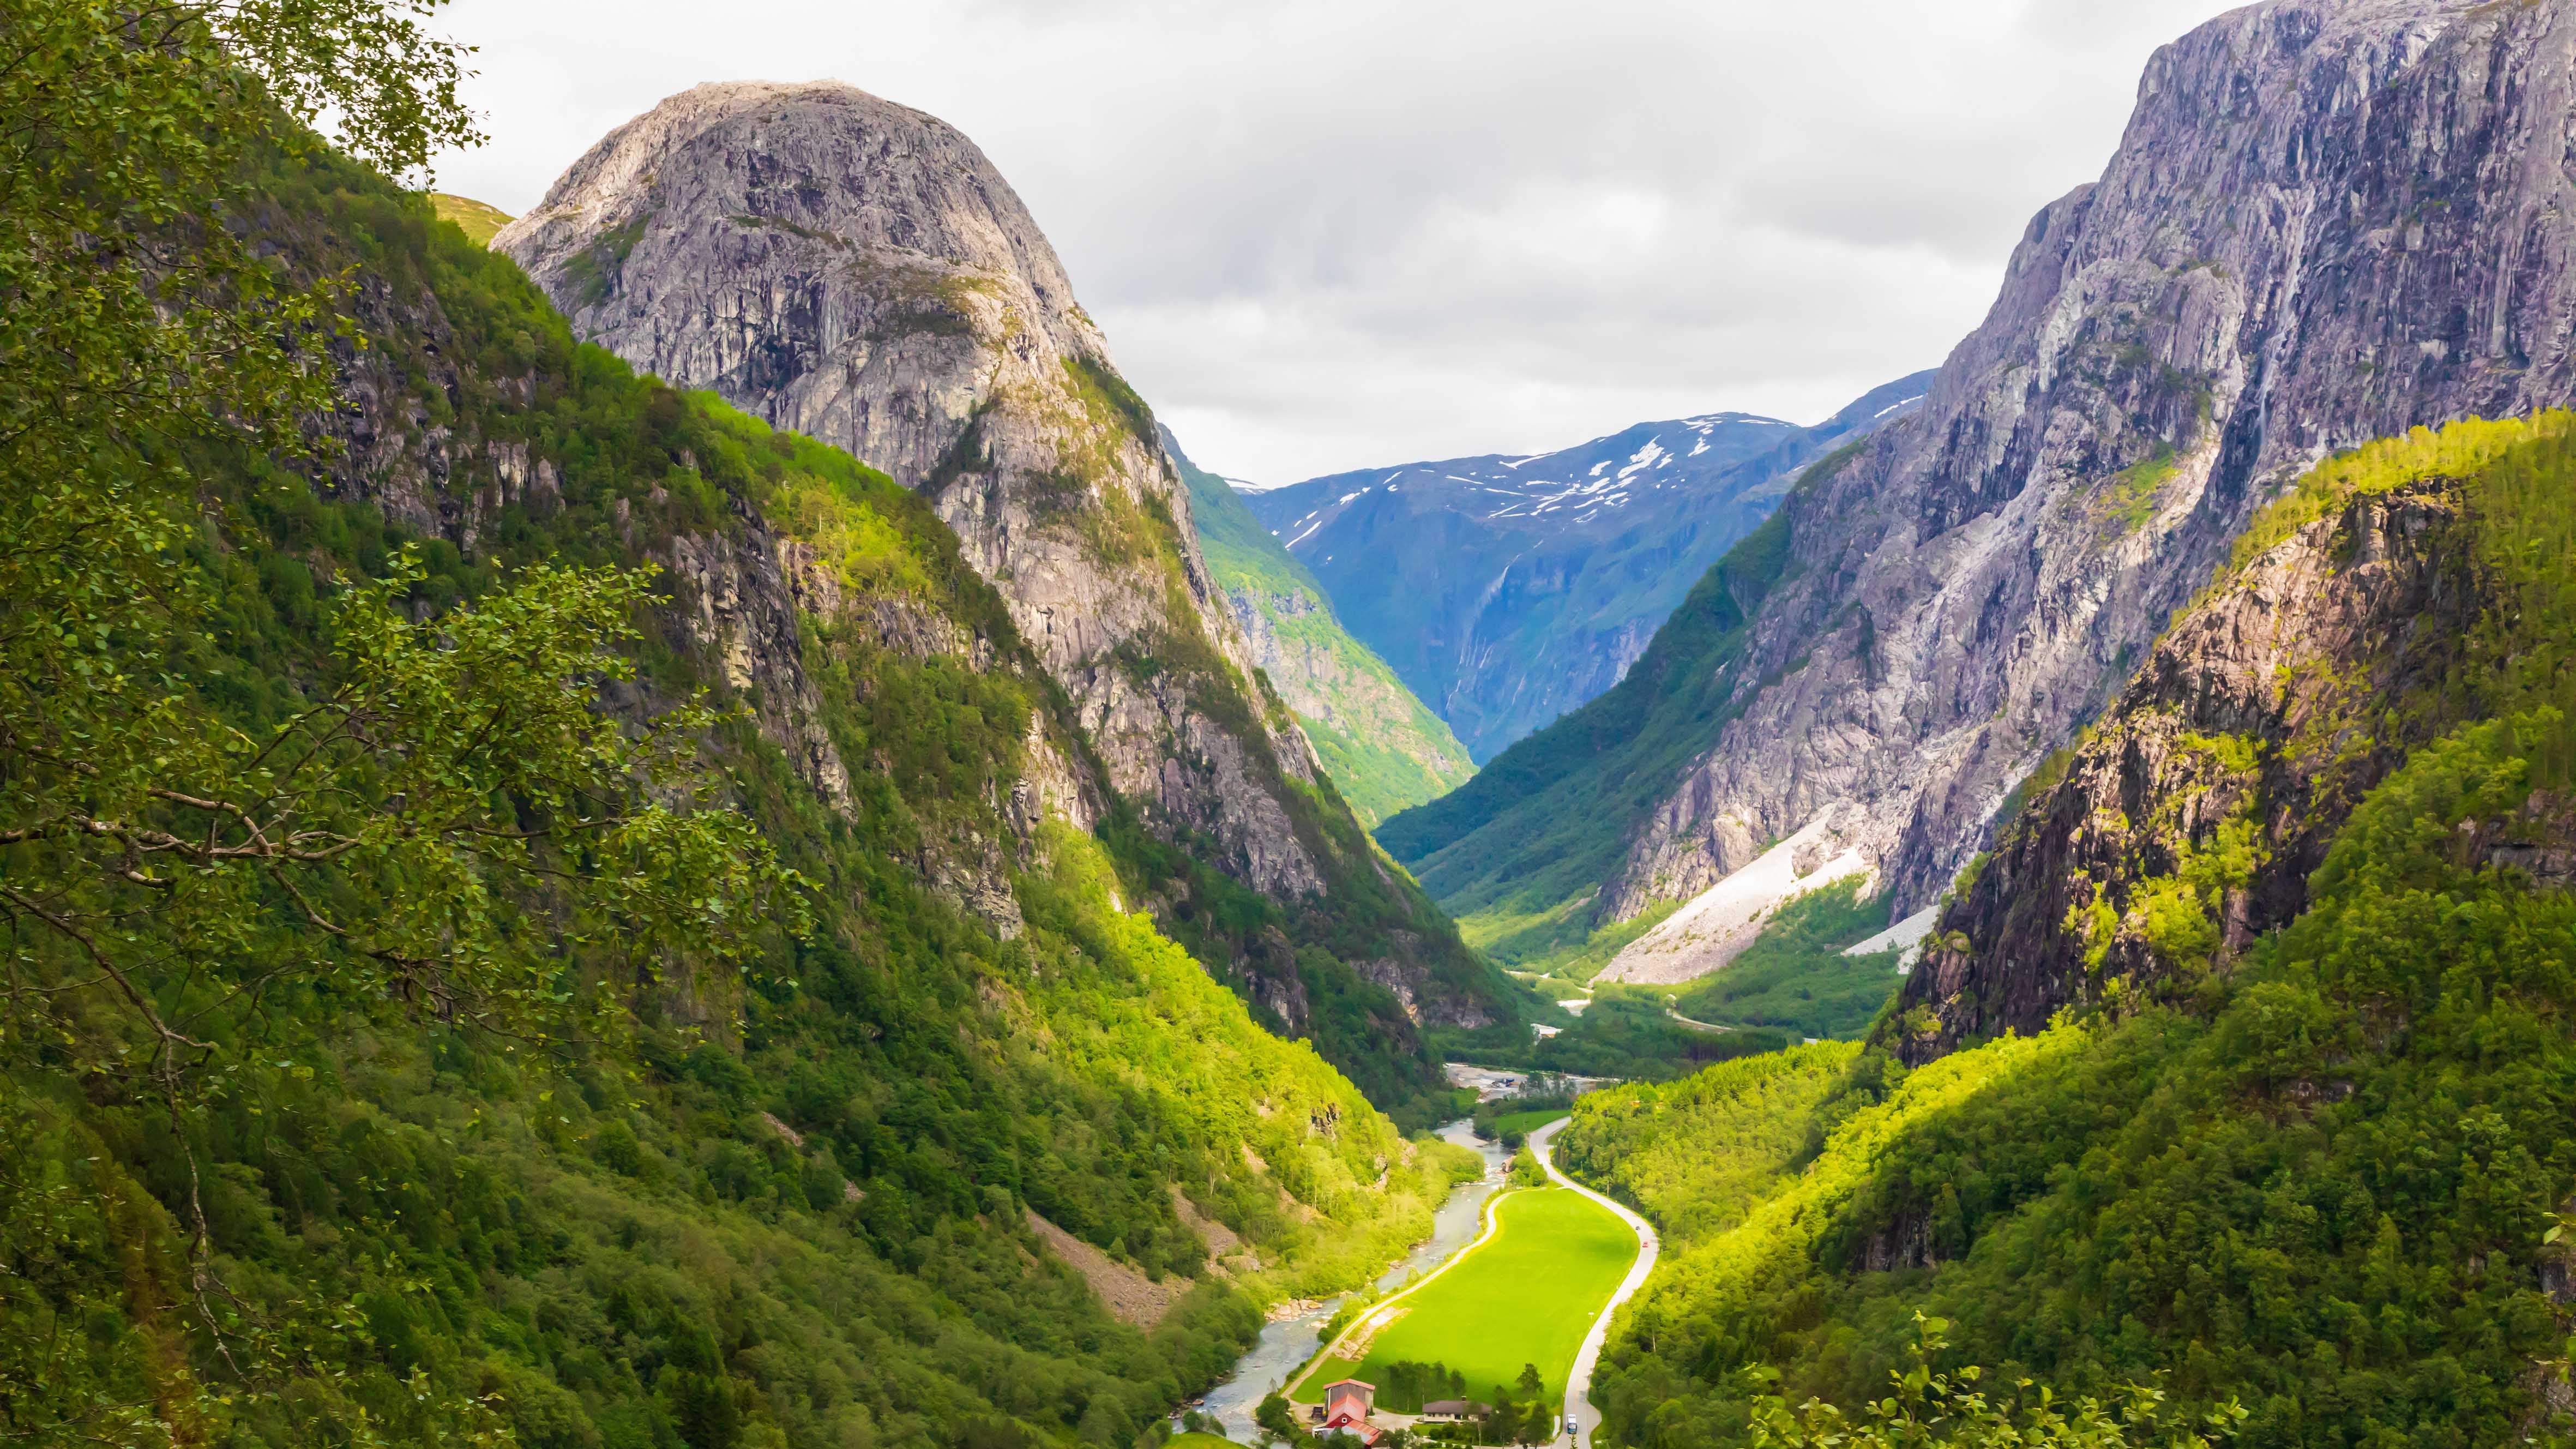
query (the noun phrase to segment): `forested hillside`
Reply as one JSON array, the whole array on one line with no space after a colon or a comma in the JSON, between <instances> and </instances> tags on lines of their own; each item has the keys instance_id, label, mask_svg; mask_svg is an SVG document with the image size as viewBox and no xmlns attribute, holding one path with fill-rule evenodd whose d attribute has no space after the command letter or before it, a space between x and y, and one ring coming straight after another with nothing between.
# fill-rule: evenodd
<instances>
[{"instance_id":1,"label":"forested hillside","mask_svg":"<svg viewBox=\"0 0 2576 1449\"><path fill-rule=\"evenodd\" d=\"M1990 1391L2026 1377L2067 1397L2159 1386L2168 1428L2236 1403L2238 1444L2492 1444L2567 1432L2566 1344L2576 1321L2561 1225L2575 1208L2576 823L2576 452L2561 414L2396 439L2323 464L2255 522L2226 578L2178 619L2098 737L2029 794L2004 853L2049 868L1977 872L1935 934L1951 964L1919 971L1866 1050L1825 1046L1585 1100L1561 1141L1565 1159L1656 1215L1677 1252L1612 1337L1601 1395L1621 1442L1643 1446L1759 1442L1756 1424L1815 1394L1853 1410L1909 1365L1920 1314L1947 1322L1932 1368L1984 1365ZM2037 891L2027 918L2070 933L2073 950L2033 957L2033 937L1987 934Z\"/></svg>"},{"instance_id":2,"label":"forested hillside","mask_svg":"<svg viewBox=\"0 0 2576 1449\"><path fill-rule=\"evenodd\" d=\"M1447 793L1473 775L1474 766L1448 725L1424 706L1381 659L1347 632L1320 583L1257 521L1227 481L1196 466L1166 429L1162 441L1191 496L1193 520L1212 576L1242 623L1255 661L1295 714L1328 773L1363 825L1373 827L1388 815Z\"/></svg>"},{"instance_id":3,"label":"forested hillside","mask_svg":"<svg viewBox=\"0 0 2576 1449\"><path fill-rule=\"evenodd\" d=\"M518 1443L551 1446L1125 1444L1252 1339L1265 1299L1353 1284L1415 1238L1469 1153L1412 1141L1307 1044L1283 1040L1135 907L1176 903L1193 952L1272 949L1282 908L1204 877L1134 820L1057 687L937 515L882 474L582 346L520 271L271 108L330 109L367 154L398 168L469 130L451 102L455 55L396 17L354 36L290 14L245 31L182 8L138 41L123 13L59 8L0 88L16 116L0 188L0 904L10 928L0 1039L0 1427L35 1443ZM1386 994L1313 1009L1401 1013Z\"/></svg>"}]
</instances>

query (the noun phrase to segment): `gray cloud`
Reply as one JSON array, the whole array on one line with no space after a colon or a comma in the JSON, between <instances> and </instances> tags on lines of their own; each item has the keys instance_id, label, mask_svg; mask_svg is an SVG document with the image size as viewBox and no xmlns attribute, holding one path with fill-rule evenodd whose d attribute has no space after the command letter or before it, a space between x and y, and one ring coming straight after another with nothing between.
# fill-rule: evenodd
<instances>
[{"instance_id":1,"label":"gray cloud","mask_svg":"<svg viewBox=\"0 0 2576 1449\"><path fill-rule=\"evenodd\" d=\"M1886 378L1936 362L1982 314L2029 213L2102 169L2152 47L2226 7L2213 0L1852 0L1827 8L1753 0L1630 0L1573 7L1556 0L863 0L735 0L718 10L674 0L457 0L446 23L481 50L471 100L489 113L493 146L442 162L440 184L518 211L601 133L674 91L707 79L836 77L946 118L983 144L1047 228L1124 369L1209 467L1272 481L1414 457L1559 446L1648 417L1735 407L1810 421Z\"/></svg>"}]
</instances>

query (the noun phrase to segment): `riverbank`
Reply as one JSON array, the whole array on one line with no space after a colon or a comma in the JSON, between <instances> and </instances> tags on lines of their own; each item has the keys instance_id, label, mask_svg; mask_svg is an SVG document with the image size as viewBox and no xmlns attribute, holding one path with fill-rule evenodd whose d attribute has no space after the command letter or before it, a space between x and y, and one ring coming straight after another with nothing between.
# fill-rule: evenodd
<instances>
[{"instance_id":1,"label":"riverbank","mask_svg":"<svg viewBox=\"0 0 2576 1449\"><path fill-rule=\"evenodd\" d=\"M1206 1394L1203 1411L1218 1420L1226 1437L1246 1445L1258 1439L1253 1413L1269 1394L1280 1391L1315 1355L1319 1329L1342 1302L1339 1296L1308 1304L1304 1311L1266 1322L1253 1348L1238 1360L1233 1375ZM1436 1214L1433 1234L1374 1280L1379 1291L1398 1289L1414 1277L1431 1273L1479 1237L1484 1228L1485 1204L1501 1186L1508 1156L1498 1144L1477 1141L1468 1118L1438 1128L1441 1139L1477 1151L1487 1164L1483 1178L1458 1186Z\"/></svg>"}]
</instances>

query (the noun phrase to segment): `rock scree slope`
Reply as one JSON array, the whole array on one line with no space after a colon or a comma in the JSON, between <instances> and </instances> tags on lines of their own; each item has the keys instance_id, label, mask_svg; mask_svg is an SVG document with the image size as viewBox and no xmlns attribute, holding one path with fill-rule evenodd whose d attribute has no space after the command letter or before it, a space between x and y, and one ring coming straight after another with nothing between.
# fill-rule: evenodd
<instances>
[{"instance_id":1,"label":"rock scree slope","mask_svg":"<svg viewBox=\"0 0 2576 1449\"><path fill-rule=\"evenodd\" d=\"M1809 471L1768 522L1707 575L1619 688L1493 762L1464 790L1390 821L1379 836L1454 912L1523 916L1575 908L1606 924L1696 896L1782 838L1817 824L1875 864L1898 917L1928 906L1982 845L2012 788L2105 706L2166 620L2209 576L2254 511L2325 452L2455 417L2523 414L2576 393L2567 340L2576 328L2576 185L2563 163L2576 91L2576 9L2555 2L2491 5L2465 0L2276 0L2226 14L2155 52L2120 146L2103 174L2031 220L1988 317L1939 369L1920 408Z\"/></svg>"}]
</instances>

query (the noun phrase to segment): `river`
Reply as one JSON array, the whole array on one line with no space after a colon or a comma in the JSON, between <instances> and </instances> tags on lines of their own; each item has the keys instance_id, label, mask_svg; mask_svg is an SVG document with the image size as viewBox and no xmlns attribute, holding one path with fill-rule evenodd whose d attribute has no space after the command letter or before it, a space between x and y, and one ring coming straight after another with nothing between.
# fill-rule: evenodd
<instances>
[{"instance_id":1,"label":"river","mask_svg":"<svg viewBox=\"0 0 2576 1449\"><path fill-rule=\"evenodd\" d=\"M1337 1296L1303 1315L1266 1324L1254 1346L1238 1362L1232 1377L1206 1394L1204 1411L1220 1421L1224 1435L1242 1445L1256 1443L1255 1409L1270 1393L1277 1392L1318 1347L1318 1330L1341 1302ZM1417 1274L1425 1273L1475 1239L1481 1231L1483 1202L1499 1186L1510 1155L1497 1144L1476 1140L1469 1120L1461 1119L1439 1128L1441 1138L1478 1151L1487 1165L1483 1179L1460 1185L1435 1215L1434 1234L1375 1281L1381 1291L1398 1287Z\"/></svg>"}]
</instances>

